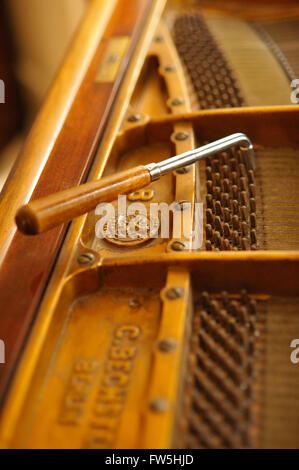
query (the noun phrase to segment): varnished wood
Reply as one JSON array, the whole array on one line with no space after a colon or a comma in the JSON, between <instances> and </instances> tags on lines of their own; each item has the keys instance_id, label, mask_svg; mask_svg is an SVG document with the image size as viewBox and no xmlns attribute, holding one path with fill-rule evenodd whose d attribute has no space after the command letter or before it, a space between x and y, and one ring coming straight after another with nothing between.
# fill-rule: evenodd
<instances>
[{"instance_id":1,"label":"varnished wood","mask_svg":"<svg viewBox=\"0 0 299 470\"><path fill-rule=\"evenodd\" d=\"M32 202L21 207L16 216L16 222L19 230L26 234L33 235L46 231L62 223L67 222L80 215L93 209L101 202L107 202L115 200L118 195L127 194L131 192L144 187L150 183L151 179L149 171L145 166L141 166L128 170L124 171L112 176L107 177L95 182L91 182L50 195Z\"/></svg>"}]
</instances>

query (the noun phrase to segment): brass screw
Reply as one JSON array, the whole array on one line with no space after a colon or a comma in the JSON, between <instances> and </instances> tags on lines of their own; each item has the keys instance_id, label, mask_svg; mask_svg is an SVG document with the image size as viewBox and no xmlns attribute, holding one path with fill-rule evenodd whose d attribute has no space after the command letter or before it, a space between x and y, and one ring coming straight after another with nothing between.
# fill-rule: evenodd
<instances>
[{"instance_id":1,"label":"brass screw","mask_svg":"<svg viewBox=\"0 0 299 470\"><path fill-rule=\"evenodd\" d=\"M185 244L183 242L179 241L175 241L173 242L172 242L171 246L170 246L172 250L177 251L183 251L185 248Z\"/></svg>"},{"instance_id":2,"label":"brass screw","mask_svg":"<svg viewBox=\"0 0 299 470\"><path fill-rule=\"evenodd\" d=\"M171 352L176 349L177 344L175 340L172 338L166 338L162 340L161 340L158 345L158 349L162 352Z\"/></svg>"},{"instance_id":3,"label":"brass screw","mask_svg":"<svg viewBox=\"0 0 299 470\"><path fill-rule=\"evenodd\" d=\"M154 398L150 403L150 407L152 411L159 413L163 413L167 411L169 407L169 404L167 399L163 397L156 397L158 398Z\"/></svg>"},{"instance_id":4,"label":"brass screw","mask_svg":"<svg viewBox=\"0 0 299 470\"><path fill-rule=\"evenodd\" d=\"M139 114L132 114L134 115L130 115L127 120L130 122L137 122L141 120L141 115Z\"/></svg>"},{"instance_id":5,"label":"brass screw","mask_svg":"<svg viewBox=\"0 0 299 470\"><path fill-rule=\"evenodd\" d=\"M183 98L181 98L177 97L179 98L175 98L171 101L171 105L176 106L185 104L183 103L185 102Z\"/></svg>"},{"instance_id":6,"label":"brass screw","mask_svg":"<svg viewBox=\"0 0 299 470\"><path fill-rule=\"evenodd\" d=\"M91 265L95 261L95 257L94 254L86 252L86 253L81 254L78 258L78 264L83 265Z\"/></svg>"},{"instance_id":7,"label":"brass screw","mask_svg":"<svg viewBox=\"0 0 299 470\"><path fill-rule=\"evenodd\" d=\"M141 305L141 303L139 299L137 298L132 298L131 300L130 298L129 305L130 307L135 309L140 307Z\"/></svg>"},{"instance_id":8,"label":"brass screw","mask_svg":"<svg viewBox=\"0 0 299 470\"><path fill-rule=\"evenodd\" d=\"M179 141L182 141L187 139L188 137L189 139L189 133L184 131L180 131L180 132L175 133L174 138Z\"/></svg>"},{"instance_id":9,"label":"brass screw","mask_svg":"<svg viewBox=\"0 0 299 470\"><path fill-rule=\"evenodd\" d=\"M182 297L184 294L184 289L180 287L170 287L172 288L168 288L165 292L165 297L170 300L175 300Z\"/></svg>"}]
</instances>

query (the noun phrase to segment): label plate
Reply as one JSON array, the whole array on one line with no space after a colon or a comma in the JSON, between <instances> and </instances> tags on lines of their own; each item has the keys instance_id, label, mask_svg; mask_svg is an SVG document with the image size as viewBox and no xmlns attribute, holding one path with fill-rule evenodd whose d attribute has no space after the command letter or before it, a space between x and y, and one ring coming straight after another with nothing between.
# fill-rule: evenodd
<instances>
[{"instance_id":1,"label":"label plate","mask_svg":"<svg viewBox=\"0 0 299 470\"><path fill-rule=\"evenodd\" d=\"M118 36L110 39L105 50L100 67L96 76L96 82L101 83L108 82L112 82L116 79L119 69L120 65L122 61L128 46L130 40L130 36Z\"/></svg>"}]
</instances>

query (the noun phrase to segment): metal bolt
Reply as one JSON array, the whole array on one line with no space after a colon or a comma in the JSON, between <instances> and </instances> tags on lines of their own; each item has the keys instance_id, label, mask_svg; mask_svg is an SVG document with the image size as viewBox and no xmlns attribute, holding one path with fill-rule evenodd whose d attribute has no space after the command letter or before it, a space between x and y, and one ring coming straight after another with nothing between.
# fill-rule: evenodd
<instances>
[{"instance_id":1,"label":"metal bolt","mask_svg":"<svg viewBox=\"0 0 299 470\"><path fill-rule=\"evenodd\" d=\"M129 305L130 307L135 309L140 307L141 305L141 301L137 298L132 298L131 300L130 298Z\"/></svg>"},{"instance_id":2,"label":"metal bolt","mask_svg":"<svg viewBox=\"0 0 299 470\"><path fill-rule=\"evenodd\" d=\"M177 97L178 98L174 98L171 102L171 105L175 106L182 105L186 102L185 101L183 98Z\"/></svg>"},{"instance_id":3,"label":"metal bolt","mask_svg":"<svg viewBox=\"0 0 299 470\"><path fill-rule=\"evenodd\" d=\"M152 411L159 413L163 413L167 411L169 407L169 403L167 399L163 397L156 397L158 398L154 398L150 403L150 407Z\"/></svg>"},{"instance_id":4,"label":"metal bolt","mask_svg":"<svg viewBox=\"0 0 299 470\"><path fill-rule=\"evenodd\" d=\"M77 260L80 265L91 265L95 261L95 257L94 254L86 252L86 253L81 254L78 258L78 260Z\"/></svg>"},{"instance_id":5,"label":"metal bolt","mask_svg":"<svg viewBox=\"0 0 299 470\"><path fill-rule=\"evenodd\" d=\"M141 120L142 116L139 114L132 114L134 115L130 115L127 120L130 122L137 122Z\"/></svg>"},{"instance_id":6,"label":"metal bolt","mask_svg":"<svg viewBox=\"0 0 299 470\"><path fill-rule=\"evenodd\" d=\"M176 341L172 338L166 338L162 340L161 340L158 345L158 349L163 352L171 352L176 349L177 344Z\"/></svg>"},{"instance_id":7,"label":"metal bolt","mask_svg":"<svg viewBox=\"0 0 299 470\"><path fill-rule=\"evenodd\" d=\"M177 251L183 251L185 248L185 244L183 242L179 241L174 241L170 246L172 250Z\"/></svg>"},{"instance_id":8,"label":"metal bolt","mask_svg":"<svg viewBox=\"0 0 299 470\"><path fill-rule=\"evenodd\" d=\"M175 173L180 175L183 174L189 173L191 170L191 166L185 166L187 167L183 167L176 170Z\"/></svg>"},{"instance_id":9,"label":"metal bolt","mask_svg":"<svg viewBox=\"0 0 299 470\"><path fill-rule=\"evenodd\" d=\"M160 36L156 36L155 38L155 42L160 42L164 41L164 37L162 35Z\"/></svg>"},{"instance_id":10,"label":"metal bolt","mask_svg":"<svg viewBox=\"0 0 299 470\"><path fill-rule=\"evenodd\" d=\"M119 55L117 54L113 54L109 56L108 59L108 63L112 64L116 62L119 58Z\"/></svg>"},{"instance_id":11,"label":"metal bolt","mask_svg":"<svg viewBox=\"0 0 299 470\"><path fill-rule=\"evenodd\" d=\"M175 140L182 141L187 139L188 137L189 139L189 133L184 131L176 132L174 136Z\"/></svg>"},{"instance_id":12,"label":"metal bolt","mask_svg":"<svg viewBox=\"0 0 299 470\"><path fill-rule=\"evenodd\" d=\"M167 72L171 72L176 71L176 69L175 65L169 65L165 67L165 71Z\"/></svg>"},{"instance_id":13,"label":"metal bolt","mask_svg":"<svg viewBox=\"0 0 299 470\"><path fill-rule=\"evenodd\" d=\"M165 292L165 297L170 300L175 300L182 297L184 294L184 289L180 287L170 287L172 288L168 288Z\"/></svg>"},{"instance_id":14,"label":"metal bolt","mask_svg":"<svg viewBox=\"0 0 299 470\"><path fill-rule=\"evenodd\" d=\"M174 204L174 209L177 211L185 210L188 207L186 206L188 203L189 208L191 205L190 201L184 200L180 200L182 201L179 201L175 203Z\"/></svg>"}]
</instances>

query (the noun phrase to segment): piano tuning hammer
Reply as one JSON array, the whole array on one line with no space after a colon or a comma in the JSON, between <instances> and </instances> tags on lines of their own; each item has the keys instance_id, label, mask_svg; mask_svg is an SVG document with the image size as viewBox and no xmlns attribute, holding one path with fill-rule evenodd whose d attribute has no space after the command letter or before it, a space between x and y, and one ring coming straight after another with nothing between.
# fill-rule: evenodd
<instances>
[{"instance_id":1,"label":"piano tuning hammer","mask_svg":"<svg viewBox=\"0 0 299 470\"><path fill-rule=\"evenodd\" d=\"M142 166L138 166L101 179L97 181L92 181L30 202L19 209L16 215L16 223L19 230L25 234L38 234L57 226L94 209L100 202L109 202L117 199L118 195L127 194L142 188L170 172L195 163L238 145L244 155L244 162L248 170L255 170L255 160L253 146L249 138L244 133L236 133L198 148L167 159L160 162Z\"/></svg>"}]
</instances>

